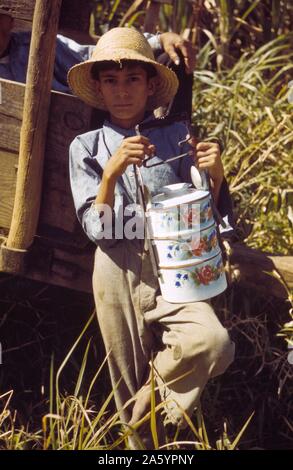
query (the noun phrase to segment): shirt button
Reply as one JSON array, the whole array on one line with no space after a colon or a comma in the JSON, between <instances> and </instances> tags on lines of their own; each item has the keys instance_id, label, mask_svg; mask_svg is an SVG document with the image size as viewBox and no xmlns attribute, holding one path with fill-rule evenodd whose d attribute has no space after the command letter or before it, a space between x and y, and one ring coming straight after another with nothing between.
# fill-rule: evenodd
<instances>
[{"instance_id":1,"label":"shirt button","mask_svg":"<svg viewBox=\"0 0 293 470\"><path fill-rule=\"evenodd\" d=\"M134 177L134 171L129 171L129 175L130 177Z\"/></svg>"}]
</instances>

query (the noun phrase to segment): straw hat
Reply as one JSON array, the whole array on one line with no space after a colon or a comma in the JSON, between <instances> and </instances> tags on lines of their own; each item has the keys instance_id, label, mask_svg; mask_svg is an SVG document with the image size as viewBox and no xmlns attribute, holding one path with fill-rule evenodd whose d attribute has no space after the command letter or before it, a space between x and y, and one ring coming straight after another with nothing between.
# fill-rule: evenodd
<instances>
[{"instance_id":1,"label":"straw hat","mask_svg":"<svg viewBox=\"0 0 293 470\"><path fill-rule=\"evenodd\" d=\"M76 65L71 68L68 73L68 82L73 92L85 102L94 107L105 110L105 106L102 97L97 93L95 81L91 76L91 68L94 63L112 60L118 63L123 59L130 60L138 60L153 65L157 73L157 84L155 93L147 99L147 110L152 110L168 104L175 95L178 87L178 80L175 73L163 65L156 62L151 48L144 36L134 28L118 27L110 30L100 38L92 54L91 59Z\"/></svg>"}]
</instances>

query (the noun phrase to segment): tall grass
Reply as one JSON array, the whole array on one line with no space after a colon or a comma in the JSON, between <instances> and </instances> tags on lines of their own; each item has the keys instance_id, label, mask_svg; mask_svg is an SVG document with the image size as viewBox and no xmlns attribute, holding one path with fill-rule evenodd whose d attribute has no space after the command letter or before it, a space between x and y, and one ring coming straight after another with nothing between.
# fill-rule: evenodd
<instances>
[{"instance_id":1,"label":"tall grass","mask_svg":"<svg viewBox=\"0 0 293 470\"><path fill-rule=\"evenodd\" d=\"M222 434L212 447L209 440L202 415L199 409L196 414L197 427L186 414L185 417L193 439L181 441L176 438L177 434L167 437L165 443L159 445L156 418L163 408L163 403L156 404L155 400L156 390L155 378L153 366L151 370L151 410L134 425L129 426L121 422L118 413L110 413L108 409L109 404L113 397L113 389L98 410L91 398L91 392L98 377L107 360L107 356L94 375L88 388L87 394L84 396L79 392L83 381L91 342L88 343L84 354L74 390L71 394L65 394L60 391L59 380L73 352L77 347L94 316L92 316L66 356L55 375L52 361L50 373L51 384L50 389L49 412L42 417L42 427L34 432L17 426L17 413L10 411L9 406L13 392L10 391L0 396L0 443L0 450L24 450L28 449L57 450L120 450L129 449L129 436L135 434L141 450L145 448L139 435L141 426L149 425L149 433L153 440L153 448L157 450L162 449L174 449L189 448L197 450L232 450L236 449L241 437L252 419L251 415L233 441L228 437L226 425ZM135 399L131 398L124 406L129 406Z\"/></svg>"},{"instance_id":2,"label":"tall grass","mask_svg":"<svg viewBox=\"0 0 293 470\"><path fill-rule=\"evenodd\" d=\"M193 119L201 132L201 137L206 138L219 137L224 144L223 159L231 190L236 205L240 235L248 245L273 253L290 254L293 245L291 212L292 214L292 185L293 181L292 166L293 133L292 106L288 100L288 83L292 67L292 51L290 47L291 35L281 36L260 48L254 53L244 53L231 70L215 72L210 66L213 57L216 53L211 40L200 53L195 78L193 102Z\"/></svg>"}]
</instances>

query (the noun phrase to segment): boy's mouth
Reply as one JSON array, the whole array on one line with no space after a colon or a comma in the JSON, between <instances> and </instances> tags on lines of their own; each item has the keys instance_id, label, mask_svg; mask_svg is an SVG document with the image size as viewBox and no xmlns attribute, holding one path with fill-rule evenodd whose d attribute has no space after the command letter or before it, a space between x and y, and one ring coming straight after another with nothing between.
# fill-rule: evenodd
<instances>
[{"instance_id":1,"label":"boy's mouth","mask_svg":"<svg viewBox=\"0 0 293 470\"><path fill-rule=\"evenodd\" d=\"M132 105L131 103L126 103L128 104L116 104L115 107L118 108L124 108L128 107Z\"/></svg>"}]
</instances>

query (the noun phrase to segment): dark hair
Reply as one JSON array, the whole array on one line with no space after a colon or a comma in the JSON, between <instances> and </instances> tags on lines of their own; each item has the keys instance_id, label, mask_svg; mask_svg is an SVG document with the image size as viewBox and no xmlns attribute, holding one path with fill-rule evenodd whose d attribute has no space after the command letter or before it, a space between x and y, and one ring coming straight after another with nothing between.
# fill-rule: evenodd
<instances>
[{"instance_id":1,"label":"dark hair","mask_svg":"<svg viewBox=\"0 0 293 470\"><path fill-rule=\"evenodd\" d=\"M116 70L120 70L124 68L132 68L136 66L141 66L145 70L147 75L147 80L157 75L157 71L153 65L139 60L124 59L120 61L122 62L117 62L112 60L99 62L94 63L91 69L91 77L95 80L99 80L99 72L112 69Z\"/></svg>"}]
</instances>

